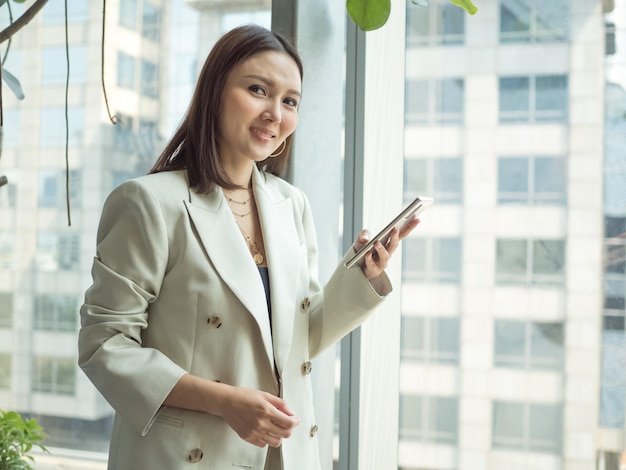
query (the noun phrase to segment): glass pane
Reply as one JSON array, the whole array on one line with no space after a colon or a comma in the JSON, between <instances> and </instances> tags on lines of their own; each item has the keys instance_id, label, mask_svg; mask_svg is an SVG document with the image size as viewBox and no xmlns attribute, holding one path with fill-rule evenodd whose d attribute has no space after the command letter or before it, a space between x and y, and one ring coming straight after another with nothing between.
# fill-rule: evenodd
<instances>
[{"instance_id":1,"label":"glass pane","mask_svg":"<svg viewBox=\"0 0 626 470\"><path fill-rule=\"evenodd\" d=\"M423 398L418 396L410 395L403 395L400 399L400 413L399 417L400 425L400 437L407 438L416 438L423 435L424 426L423 409Z\"/></svg>"},{"instance_id":2,"label":"glass pane","mask_svg":"<svg viewBox=\"0 0 626 470\"><path fill-rule=\"evenodd\" d=\"M551 276L554 280L558 280L563 276L563 272L565 261L565 243L560 240L538 240L533 242L533 273L535 274Z\"/></svg>"},{"instance_id":3,"label":"glass pane","mask_svg":"<svg viewBox=\"0 0 626 470\"><path fill-rule=\"evenodd\" d=\"M527 242L524 240L497 240L496 249L496 273L500 276L497 278L503 280L512 279L510 280L524 281L527 273Z\"/></svg>"},{"instance_id":4,"label":"glass pane","mask_svg":"<svg viewBox=\"0 0 626 470\"><path fill-rule=\"evenodd\" d=\"M525 417L524 419L524 408L522 404L495 401L493 405L493 447L500 448L523 449Z\"/></svg>"},{"instance_id":5,"label":"glass pane","mask_svg":"<svg viewBox=\"0 0 626 470\"><path fill-rule=\"evenodd\" d=\"M464 42L465 28L465 21L466 15L463 10L454 5L447 3L437 5L439 6L438 11L441 16L439 20L438 29L441 33L441 42L444 44L461 44Z\"/></svg>"},{"instance_id":6,"label":"glass pane","mask_svg":"<svg viewBox=\"0 0 626 470\"><path fill-rule=\"evenodd\" d=\"M498 203L519 202L528 202L529 192L528 170L529 162L527 158L498 158Z\"/></svg>"},{"instance_id":7,"label":"glass pane","mask_svg":"<svg viewBox=\"0 0 626 470\"><path fill-rule=\"evenodd\" d=\"M433 318L431 324L431 346L432 348L431 355L436 362L451 364L458 364L459 358L459 342L460 338L459 333L460 327L458 318Z\"/></svg>"},{"instance_id":8,"label":"glass pane","mask_svg":"<svg viewBox=\"0 0 626 470\"><path fill-rule=\"evenodd\" d=\"M530 39L530 26L531 14L530 3L534 0L500 0L500 30L502 42L527 41Z\"/></svg>"},{"instance_id":9,"label":"glass pane","mask_svg":"<svg viewBox=\"0 0 626 470\"><path fill-rule=\"evenodd\" d=\"M427 175L427 160L421 159L406 159L404 165L404 192L406 203L412 201L415 197L428 194L431 192L427 185L428 178Z\"/></svg>"},{"instance_id":10,"label":"glass pane","mask_svg":"<svg viewBox=\"0 0 626 470\"><path fill-rule=\"evenodd\" d=\"M540 76L536 78L536 102L537 120L546 121L563 121L567 118L568 102L568 97L567 76Z\"/></svg>"},{"instance_id":11,"label":"glass pane","mask_svg":"<svg viewBox=\"0 0 626 470\"><path fill-rule=\"evenodd\" d=\"M529 430L530 450L538 452L548 452L556 454L560 454L561 448L562 429L563 423L561 405L550 405L530 404Z\"/></svg>"},{"instance_id":12,"label":"glass pane","mask_svg":"<svg viewBox=\"0 0 626 470\"><path fill-rule=\"evenodd\" d=\"M564 203L566 198L565 195L565 183L566 167L564 158L540 157L534 158L534 180L535 200L539 203Z\"/></svg>"},{"instance_id":13,"label":"glass pane","mask_svg":"<svg viewBox=\"0 0 626 470\"><path fill-rule=\"evenodd\" d=\"M507 122L527 121L529 118L530 90L529 86L530 82L528 77L508 77L499 79L499 100L500 122Z\"/></svg>"},{"instance_id":14,"label":"glass pane","mask_svg":"<svg viewBox=\"0 0 626 470\"><path fill-rule=\"evenodd\" d=\"M428 81L415 79L406 82L406 91L405 104L406 114L405 119L407 124L423 124L429 122L429 114L432 108L431 102L430 85Z\"/></svg>"},{"instance_id":15,"label":"glass pane","mask_svg":"<svg viewBox=\"0 0 626 470\"><path fill-rule=\"evenodd\" d=\"M562 368L562 361L564 349L564 331L562 323L539 323L533 322L531 325L531 332L530 343L532 367L537 368L559 370Z\"/></svg>"},{"instance_id":16,"label":"glass pane","mask_svg":"<svg viewBox=\"0 0 626 470\"><path fill-rule=\"evenodd\" d=\"M465 97L464 88L464 80L460 79L447 79L441 81L440 85L441 95L441 102L440 106L441 118L441 122L445 124L461 124L464 119L464 101Z\"/></svg>"},{"instance_id":17,"label":"glass pane","mask_svg":"<svg viewBox=\"0 0 626 470\"><path fill-rule=\"evenodd\" d=\"M526 335L526 323L521 321L503 320L496 320L494 323L494 361L496 366L509 367L526 367L526 350L527 346Z\"/></svg>"},{"instance_id":18,"label":"glass pane","mask_svg":"<svg viewBox=\"0 0 626 470\"><path fill-rule=\"evenodd\" d=\"M401 357L404 359L411 359L424 360L424 355L425 344L424 339L424 319L420 317L407 316L403 316L402 321L401 352Z\"/></svg>"},{"instance_id":19,"label":"glass pane","mask_svg":"<svg viewBox=\"0 0 626 470\"><path fill-rule=\"evenodd\" d=\"M427 278L426 257L427 244L425 239L415 238L410 238L405 241L403 248L403 278L406 280L423 280Z\"/></svg>"},{"instance_id":20,"label":"glass pane","mask_svg":"<svg viewBox=\"0 0 626 470\"><path fill-rule=\"evenodd\" d=\"M567 36L569 12L569 0L553 0L547 1L539 0L535 0L536 10L536 36L538 41L555 41L564 40Z\"/></svg>"},{"instance_id":21,"label":"glass pane","mask_svg":"<svg viewBox=\"0 0 626 470\"><path fill-rule=\"evenodd\" d=\"M458 283L461 279L462 247L461 240L457 238L444 238L436 240L435 249L436 258L435 259L435 265L433 268L433 276L435 280L443 282L449 282Z\"/></svg>"},{"instance_id":22,"label":"glass pane","mask_svg":"<svg viewBox=\"0 0 626 470\"><path fill-rule=\"evenodd\" d=\"M461 203L463 196L463 161L459 158L443 158L434 160L434 197L438 203Z\"/></svg>"}]
</instances>

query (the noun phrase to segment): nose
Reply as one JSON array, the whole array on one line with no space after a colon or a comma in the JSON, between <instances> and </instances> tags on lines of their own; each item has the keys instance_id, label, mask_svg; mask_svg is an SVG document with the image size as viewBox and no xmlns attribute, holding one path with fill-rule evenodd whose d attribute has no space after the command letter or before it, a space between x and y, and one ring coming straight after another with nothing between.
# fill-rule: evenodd
<instances>
[{"instance_id":1,"label":"nose","mask_svg":"<svg viewBox=\"0 0 626 470\"><path fill-rule=\"evenodd\" d=\"M270 121L274 123L278 123L282 121L281 104L278 100L269 100L265 109L262 116L265 119Z\"/></svg>"}]
</instances>

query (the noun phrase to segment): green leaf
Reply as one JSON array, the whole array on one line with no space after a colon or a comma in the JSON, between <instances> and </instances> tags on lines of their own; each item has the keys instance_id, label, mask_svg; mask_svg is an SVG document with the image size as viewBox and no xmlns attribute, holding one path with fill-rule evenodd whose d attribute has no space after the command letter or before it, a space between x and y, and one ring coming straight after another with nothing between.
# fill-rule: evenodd
<instances>
[{"instance_id":1,"label":"green leaf","mask_svg":"<svg viewBox=\"0 0 626 470\"><path fill-rule=\"evenodd\" d=\"M451 3L462 8L467 11L470 15L474 15L478 10L478 8L473 4L471 0L450 0Z\"/></svg>"},{"instance_id":2,"label":"green leaf","mask_svg":"<svg viewBox=\"0 0 626 470\"><path fill-rule=\"evenodd\" d=\"M369 31L377 29L383 26L387 21L389 17L391 8L391 0L347 0L346 4L348 13L350 17L362 31Z\"/></svg>"},{"instance_id":3,"label":"green leaf","mask_svg":"<svg viewBox=\"0 0 626 470\"><path fill-rule=\"evenodd\" d=\"M4 5L7 1L8 0L0 0L0 7Z\"/></svg>"},{"instance_id":4,"label":"green leaf","mask_svg":"<svg viewBox=\"0 0 626 470\"><path fill-rule=\"evenodd\" d=\"M25 3L26 0L12 0L16 3Z\"/></svg>"}]
</instances>

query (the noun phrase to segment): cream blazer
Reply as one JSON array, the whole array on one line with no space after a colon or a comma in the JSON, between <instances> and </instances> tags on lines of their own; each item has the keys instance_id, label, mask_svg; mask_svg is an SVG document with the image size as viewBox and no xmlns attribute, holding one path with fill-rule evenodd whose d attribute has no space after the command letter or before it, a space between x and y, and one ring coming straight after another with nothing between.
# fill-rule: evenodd
<instances>
[{"instance_id":1,"label":"cream blazer","mask_svg":"<svg viewBox=\"0 0 626 470\"><path fill-rule=\"evenodd\" d=\"M311 210L304 193L283 180L255 169L252 182L267 254L271 291L271 324L262 280L220 188L205 196L189 188L185 171L162 172L127 181L113 191L105 202L97 237L97 250L92 269L93 283L84 296L79 337L79 365L116 411L111 439L108 468L112 470L205 470L263 469L267 448L259 448L242 440L219 416L161 405L180 377L187 372L210 380L266 391L282 397L301 420L290 438L284 440L281 449L285 470L320 470L310 376L313 357L362 323L392 288L385 274L370 284L359 268L346 269L341 263L323 289L317 281L317 246Z\"/></svg>"}]
</instances>

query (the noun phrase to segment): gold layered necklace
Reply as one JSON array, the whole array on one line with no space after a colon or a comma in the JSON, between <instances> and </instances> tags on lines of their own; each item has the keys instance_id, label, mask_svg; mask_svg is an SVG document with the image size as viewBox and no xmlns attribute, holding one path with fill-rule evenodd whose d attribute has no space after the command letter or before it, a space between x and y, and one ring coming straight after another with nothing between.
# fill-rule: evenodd
<instances>
[{"instance_id":1,"label":"gold layered necklace","mask_svg":"<svg viewBox=\"0 0 626 470\"><path fill-rule=\"evenodd\" d=\"M251 238L243 229L237 220L235 220L241 232L246 239L251 253L254 261L256 265L262 265L264 258L259 249L257 244Z\"/></svg>"},{"instance_id":2,"label":"gold layered necklace","mask_svg":"<svg viewBox=\"0 0 626 470\"><path fill-rule=\"evenodd\" d=\"M236 217L235 221L242 234L247 242L254 261L256 265L260 265L264 262L264 258L260 251L256 242L245 232L243 228L239 223ZM227 195L224 195L230 203L237 204L242 206L246 206L252 198L251 193L246 201L238 201L233 199ZM247 216L251 214L253 209L252 206L247 210L249 211L243 213L237 212L229 205L230 208L233 215L242 219Z\"/></svg>"}]
</instances>

